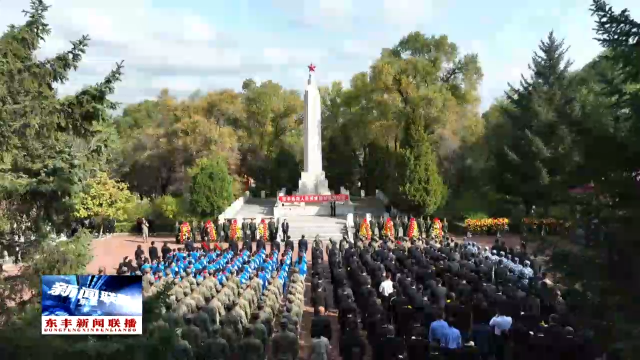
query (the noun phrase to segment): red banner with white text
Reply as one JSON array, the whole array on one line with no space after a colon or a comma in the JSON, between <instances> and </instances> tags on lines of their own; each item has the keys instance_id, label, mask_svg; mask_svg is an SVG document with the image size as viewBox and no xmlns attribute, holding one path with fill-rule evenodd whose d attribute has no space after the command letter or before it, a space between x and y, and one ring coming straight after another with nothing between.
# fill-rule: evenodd
<instances>
[{"instance_id":1,"label":"red banner with white text","mask_svg":"<svg viewBox=\"0 0 640 360\"><path fill-rule=\"evenodd\" d=\"M338 194L334 195L303 195L283 196L279 196L279 201L283 203L302 203L300 202L309 203L336 202L344 202L349 201L349 195L345 194Z\"/></svg>"}]
</instances>

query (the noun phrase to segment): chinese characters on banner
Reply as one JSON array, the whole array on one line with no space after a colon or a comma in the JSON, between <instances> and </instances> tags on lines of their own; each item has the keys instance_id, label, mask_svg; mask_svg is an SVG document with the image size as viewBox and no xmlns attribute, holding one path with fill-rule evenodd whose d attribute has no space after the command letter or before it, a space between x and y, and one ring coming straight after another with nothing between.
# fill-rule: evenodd
<instances>
[{"instance_id":1,"label":"chinese characters on banner","mask_svg":"<svg viewBox=\"0 0 640 360\"><path fill-rule=\"evenodd\" d=\"M135 335L142 334L142 283L141 278L130 276L92 275L42 275L42 306L41 329L43 335Z\"/></svg>"},{"instance_id":2,"label":"chinese characters on banner","mask_svg":"<svg viewBox=\"0 0 640 360\"><path fill-rule=\"evenodd\" d=\"M42 316L42 335L61 335L65 334L88 335L129 335L142 334L142 316Z\"/></svg>"},{"instance_id":3,"label":"chinese characters on banner","mask_svg":"<svg viewBox=\"0 0 640 360\"><path fill-rule=\"evenodd\" d=\"M98 305L98 300L107 305L111 304L111 303L123 306L128 306L131 301L130 297L122 294L117 294L110 292L86 288L81 288L76 285L72 285L58 282L48 291L48 295L53 295L74 298L78 295L78 301L81 305L88 304L93 306Z\"/></svg>"},{"instance_id":4,"label":"chinese characters on banner","mask_svg":"<svg viewBox=\"0 0 640 360\"><path fill-rule=\"evenodd\" d=\"M283 203L302 203L300 202L308 203L331 202L344 202L349 200L349 195L345 194L338 194L334 195L303 195L283 196L279 196L279 201Z\"/></svg>"}]
</instances>

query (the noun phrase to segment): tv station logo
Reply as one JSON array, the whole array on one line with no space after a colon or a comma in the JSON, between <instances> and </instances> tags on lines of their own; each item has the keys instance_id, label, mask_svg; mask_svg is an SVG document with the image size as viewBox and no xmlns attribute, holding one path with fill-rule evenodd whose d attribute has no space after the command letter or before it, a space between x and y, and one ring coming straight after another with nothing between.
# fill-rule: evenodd
<instances>
[{"instance_id":1,"label":"tv station logo","mask_svg":"<svg viewBox=\"0 0 640 360\"><path fill-rule=\"evenodd\" d=\"M69 335L73 334L82 335L127 335L142 334L142 278L138 276L87 275L43 275L42 280L42 335Z\"/></svg>"}]
</instances>

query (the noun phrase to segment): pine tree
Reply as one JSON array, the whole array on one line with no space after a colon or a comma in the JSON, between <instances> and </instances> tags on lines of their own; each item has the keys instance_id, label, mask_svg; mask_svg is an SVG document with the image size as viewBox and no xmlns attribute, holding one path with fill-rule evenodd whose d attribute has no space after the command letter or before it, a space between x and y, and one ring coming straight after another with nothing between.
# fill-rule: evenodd
<instances>
[{"instance_id":1,"label":"pine tree","mask_svg":"<svg viewBox=\"0 0 640 360\"><path fill-rule=\"evenodd\" d=\"M431 140L425 130L414 122L408 126L407 137L407 145L403 148L401 153L402 161L402 174L400 184L400 194L406 204L406 208L415 214L432 214L446 201L447 193L447 188L439 172L437 155L431 145Z\"/></svg>"},{"instance_id":2,"label":"pine tree","mask_svg":"<svg viewBox=\"0 0 640 360\"><path fill-rule=\"evenodd\" d=\"M528 210L534 205L541 205L545 209L562 198L571 180L569 176L575 163L576 155L571 145L572 137L568 127L576 115L576 102L572 93L573 80L569 73L571 62L565 59L567 48L550 32L546 40L541 41L538 52L534 53L530 67L531 75L528 79L523 76L518 88L510 85L510 90L505 93L509 105L504 107L504 115L511 128L508 139L503 139L506 145L495 155L497 166L500 172L495 174L498 191L520 198Z\"/></svg>"},{"instance_id":3,"label":"pine tree","mask_svg":"<svg viewBox=\"0 0 640 360\"><path fill-rule=\"evenodd\" d=\"M581 119L573 123L572 132L577 135L574 146L584 149L581 161L585 170L579 177L594 182L594 193L583 198L577 225L585 231L586 247L553 250L548 261L549 270L558 274L558 281L568 289L563 297L573 313L578 327L594 330L593 340L609 353L609 358L634 359L640 350L638 331L640 327L640 314L638 307L640 288L632 284L640 284L640 268L637 263L640 253L638 238L640 231L640 188L637 174L640 157L640 23L631 18L627 10L616 13L605 1L594 0L591 9L596 19L596 32L600 36L599 41L606 51L576 74L582 84L580 89Z\"/></svg>"},{"instance_id":4,"label":"pine tree","mask_svg":"<svg viewBox=\"0 0 640 360\"><path fill-rule=\"evenodd\" d=\"M105 167L110 125L108 111L116 108L116 104L108 100L121 76L122 64L116 64L115 69L106 76L102 82L85 88L72 96L59 98L55 87L66 82L71 71L77 69L88 45L89 37L85 35L72 43L72 48L49 59L38 59L35 54L45 37L51 33L45 21L45 14L49 7L41 0L31 0L31 10L25 12L28 21L22 26L9 26L8 30L0 36L0 134L0 168L0 199L7 208L0 218L16 215L12 220L28 216L27 226L40 224L44 221L56 224L69 215L71 210L65 200L79 190L79 186L90 174L91 169Z\"/></svg>"}]
</instances>

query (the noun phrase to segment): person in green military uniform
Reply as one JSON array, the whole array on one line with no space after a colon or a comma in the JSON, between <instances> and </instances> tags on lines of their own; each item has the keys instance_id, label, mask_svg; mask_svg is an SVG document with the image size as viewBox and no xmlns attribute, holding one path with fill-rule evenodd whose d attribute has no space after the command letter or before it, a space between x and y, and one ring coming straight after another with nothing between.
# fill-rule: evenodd
<instances>
[{"instance_id":1,"label":"person in green military uniform","mask_svg":"<svg viewBox=\"0 0 640 360\"><path fill-rule=\"evenodd\" d=\"M423 237L426 232L424 219L422 218L424 217L420 216L417 221L417 224L419 233L419 237Z\"/></svg>"},{"instance_id":2,"label":"person in green military uniform","mask_svg":"<svg viewBox=\"0 0 640 360\"><path fill-rule=\"evenodd\" d=\"M192 316L186 314L182 316L184 325L182 328L182 338L189 343L190 346L194 353L197 355L200 345L204 337L202 335L200 329L193 324L193 320Z\"/></svg>"},{"instance_id":3,"label":"person in green military uniform","mask_svg":"<svg viewBox=\"0 0 640 360\"><path fill-rule=\"evenodd\" d=\"M394 238L397 239L398 239L401 226L402 226L402 223L398 214L394 220L393 219L394 233Z\"/></svg>"},{"instance_id":4,"label":"person in green military uniform","mask_svg":"<svg viewBox=\"0 0 640 360\"><path fill-rule=\"evenodd\" d=\"M181 337L182 331L178 331L178 339L176 344L173 349L169 355L169 360L190 360L195 359L194 352L189 343Z\"/></svg>"},{"instance_id":5,"label":"person in green military uniform","mask_svg":"<svg viewBox=\"0 0 640 360\"><path fill-rule=\"evenodd\" d=\"M220 337L221 327L217 325L214 325L211 330L211 337L203 342L201 352L206 360L225 360L230 358L231 354L229 345L226 340Z\"/></svg>"},{"instance_id":6,"label":"person in green military uniform","mask_svg":"<svg viewBox=\"0 0 640 360\"><path fill-rule=\"evenodd\" d=\"M267 348L267 344L269 337L268 332L265 326L262 322L260 318L260 312L254 312L251 314L251 318L249 327L251 327L253 332L253 336L260 340L265 350Z\"/></svg>"},{"instance_id":7,"label":"person in green military uniform","mask_svg":"<svg viewBox=\"0 0 640 360\"><path fill-rule=\"evenodd\" d=\"M244 338L240 341L239 348L239 356L240 360L263 360L265 357L265 348L262 342L254 336L254 332L252 327L247 327L244 331Z\"/></svg>"},{"instance_id":8,"label":"person in green military uniform","mask_svg":"<svg viewBox=\"0 0 640 360\"><path fill-rule=\"evenodd\" d=\"M224 239L226 242L229 242L230 236L230 221L229 219L225 219L223 223L223 227Z\"/></svg>"},{"instance_id":9,"label":"person in green military uniform","mask_svg":"<svg viewBox=\"0 0 640 360\"><path fill-rule=\"evenodd\" d=\"M231 324L227 323L226 318L221 320L221 328L220 337L225 340L229 346L229 350L231 354L235 353L239 338L241 337L237 333L235 327L236 324Z\"/></svg>"},{"instance_id":10,"label":"person in green military uniform","mask_svg":"<svg viewBox=\"0 0 640 360\"><path fill-rule=\"evenodd\" d=\"M287 330L289 325L287 321L283 319L280 323L280 331L271 338L271 354L273 359L284 360L294 360L298 359L299 353L299 347L298 338L292 333Z\"/></svg>"},{"instance_id":11,"label":"person in green military uniform","mask_svg":"<svg viewBox=\"0 0 640 360\"><path fill-rule=\"evenodd\" d=\"M404 216L401 221L401 224L403 232L402 236L404 237L408 237L409 221L408 217L406 216Z\"/></svg>"}]
</instances>

